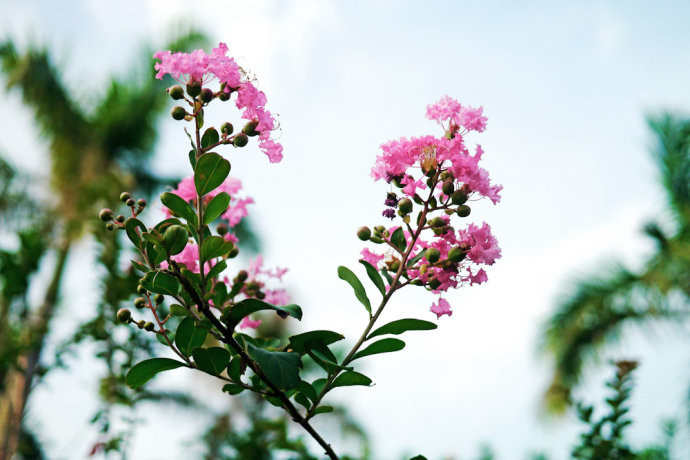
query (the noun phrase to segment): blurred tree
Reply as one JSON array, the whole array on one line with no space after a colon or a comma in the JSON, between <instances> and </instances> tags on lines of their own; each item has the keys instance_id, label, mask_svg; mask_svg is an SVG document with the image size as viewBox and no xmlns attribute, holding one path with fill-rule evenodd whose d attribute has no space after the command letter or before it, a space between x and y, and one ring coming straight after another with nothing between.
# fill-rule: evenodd
<instances>
[{"instance_id":1,"label":"blurred tree","mask_svg":"<svg viewBox=\"0 0 690 460\"><path fill-rule=\"evenodd\" d=\"M7 460L16 451L27 401L41 371L41 352L57 306L64 272L72 244L86 233L98 210L107 201L111 201L114 191L125 189L151 191L166 181L150 174L146 168L156 139L155 121L166 107L162 81L153 79L152 50L147 50L147 67L138 67L128 73L128 79L112 78L105 94L93 110L88 112L72 98L63 84L47 50L33 46L21 55L11 40L0 43L0 62L8 88L20 91L25 105L33 109L37 130L49 143L51 199L38 206L46 217L19 230L20 246L16 252L6 252L3 256L1 314L7 320L0 322L0 356L8 358L0 368L0 460ZM39 306L30 305L27 296L29 278L38 268L41 257L49 252L55 256L51 273ZM199 33L190 32L165 45L166 49L183 50L204 39ZM18 211L8 190L3 190L0 208L4 214ZM22 269L16 273L15 266Z\"/></svg>"},{"instance_id":2,"label":"blurred tree","mask_svg":"<svg viewBox=\"0 0 690 460\"><path fill-rule=\"evenodd\" d=\"M656 138L653 156L659 168L661 181L666 193L668 210L672 220L672 228L667 230L657 222L646 224L644 231L655 242L656 250L640 271L630 270L621 265L614 266L600 276L591 276L576 283L569 295L563 298L545 325L542 340L542 348L554 358L555 366L551 384L546 396L546 403L551 410L562 411L569 405L571 390L578 382L585 365L596 357L601 348L618 338L624 325L633 323L644 324L653 319L685 319L690 309L690 120L667 115L648 118L648 123Z\"/></svg>"}]
</instances>

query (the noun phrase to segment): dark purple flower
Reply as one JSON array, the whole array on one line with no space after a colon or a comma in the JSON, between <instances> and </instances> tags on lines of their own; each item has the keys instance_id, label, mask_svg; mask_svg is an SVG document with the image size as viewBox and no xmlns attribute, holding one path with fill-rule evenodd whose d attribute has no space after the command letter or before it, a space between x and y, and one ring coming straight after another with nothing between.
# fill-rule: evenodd
<instances>
[{"instance_id":1,"label":"dark purple flower","mask_svg":"<svg viewBox=\"0 0 690 460\"><path fill-rule=\"evenodd\" d=\"M389 218L389 219L393 219L395 216L395 212L393 209L389 208L387 209L385 209L382 213L383 216Z\"/></svg>"}]
</instances>

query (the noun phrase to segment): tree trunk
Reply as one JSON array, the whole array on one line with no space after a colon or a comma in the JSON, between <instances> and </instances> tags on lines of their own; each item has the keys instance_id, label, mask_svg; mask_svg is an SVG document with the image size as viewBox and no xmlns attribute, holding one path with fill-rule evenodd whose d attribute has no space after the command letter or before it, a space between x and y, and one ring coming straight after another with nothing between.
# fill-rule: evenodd
<instances>
[{"instance_id":1,"label":"tree trunk","mask_svg":"<svg viewBox=\"0 0 690 460\"><path fill-rule=\"evenodd\" d=\"M0 397L0 460L10 460L17 450L21 429L21 425L28 398L32 389L33 380L40 360L41 353L49 327L57 305L61 281L63 276L70 247L70 240L65 240L57 249L57 258L51 281L47 288L42 305L33 317L27 328L27 335L30 347L18 360L19 370L9 371L4 392Z\"/></svg>"}]
</instances>

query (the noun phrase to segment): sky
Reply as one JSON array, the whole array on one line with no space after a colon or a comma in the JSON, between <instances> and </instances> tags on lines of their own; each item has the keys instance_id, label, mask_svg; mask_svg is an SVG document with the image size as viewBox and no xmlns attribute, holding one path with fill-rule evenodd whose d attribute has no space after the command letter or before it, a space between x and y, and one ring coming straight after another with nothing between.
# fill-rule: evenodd
<instances>
[{"instance_id":1,"label":"sky","mask_svg":"<svg viewBox=\"0 0 690 460\"><path fill-rule=\"evenodd\" d=\"M484 166L504 188L503 199L496 207L487 202L474 207L471 217L491 223L504 255L489 272L489 283L449 294L455 313L440 320L438 331L407 335L405 350L371 362L366 371L377 385L333 394L349 404L371 433L376 459L398 459L403 452L424 452L430 459L473 456L482 442L490 443L500 458L524 458L529 451L543 450L556 459L565 458L580 429L571 415L557 421L540 418L539 403L549 375L549 360L537 353L539 327L572 280L617 259L638 267L652 249L639 232L648 219L668 220L649 149L652 144L644 116L666 110L687 113L690 108L689 2L508 2L276 1L242 2L124 1L106 4L95 0L75 2L3 2L0 36L10 35L20 43L44 42L56 56L70 88L87 99L102 91L103 82L112 72L124 74L140 56L142 40L160 44L187 20L229 46L231 54L256 75L272 112L279 113L285 160L274 165L255 149L231 157L233 171L256 202L250 214L262 238L267 262L291 268L287 278L293 298L306 312L298 330L341 327L350 341L358 336L367 318L336 273L337 265L355 266L362 245L353 234L360 225L378 225L386 185L373 182L368 174L383 141L437 131L424 116L426 105L447 94L468 105L482 105L489 118L487 131L470 139L485 147ZM606 353L601 362L609 358L640 358L634 399L632 437L637 444L658 439L662 418L677 415L690 378L686 331L659 325L652 334L627 329L620 344ZM83 458L91 440L87 421L94 407L95 380L85 353L76 370L54 372L38 390L29 410L30 424L43 429L50 458ZM188 414L165 410L165 421L148 417L136 437L132 459L189 458L187 444L202 428ZM25 170L44 176L45 143L36 136L29 113L14 94L8 94L0 118L0 149ZM96 293L82 288L98 278L90 267L94 244L86 241L71 260L53 344L81 318L87 318ZM187 175L186 138L177 123L163 120L154 165L162 173ZM383 320L412 316L434 321L428 307L434 298L413 290L393 301ZM600 398L607 366L590 368L580 394L593 402ZM198 387L199 379L183 372L159 378L167 386ZM229 113L215 113L207 123L220 124ZM154 448L149 440L167 436L169 441Z\"/></svg>"}]
</instances>

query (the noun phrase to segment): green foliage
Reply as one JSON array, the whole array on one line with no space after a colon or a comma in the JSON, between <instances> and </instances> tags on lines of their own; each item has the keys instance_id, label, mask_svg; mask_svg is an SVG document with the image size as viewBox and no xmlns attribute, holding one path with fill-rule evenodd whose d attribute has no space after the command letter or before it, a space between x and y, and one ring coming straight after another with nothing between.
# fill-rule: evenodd
<instances>
[{"instance_id":1,"label":"green foliage","mask_svg":"<svg viewBox=\"0 0 690 460\"><path fill-rule=\"evenodd\" d=\"M372 383L371 379L364 375L353 371L348 371L339 375L334 381L332 385L332 388L343 386L356 386L354 385L368 386Z\"/></svg>"},{"instance_id":2,"label":"green foliage","mask_svg":"<svg viewBox=\"0 0 690 460\"><path fill-rule=\"evenodd\" d=\"M212 199L206 207L204 213L203 218L203 222L206 226L211 223L227 210L231 197L225 192L221 192Z\"/></svg>"},{"instance_id":3,"label":"green foliage","mask_svg":"<svg viewBox=\"0 0 690 460\"><path fill-rule=\"evenodd\" d=\"M196 223L197 219L196 213L192 207L184 200L177 195L171 192L164 192L160 197L161 201L173 214L185 219L188 223L192 224Z\"/></svg>"},{"instance_id":4,"label":"green foliage","mask_svg":"<svg viewBox=\"0 0 690 460\"><path fill-rule=\"evenodd\" d=\"M437 328L437 325L428 321L408 318L393 321L376 329L368 335L367 339L370 339L376 336L388 334L393 334L398 335L411 330L432 330Z\"/></svg>"},{"instance_id":5,"label":"green foliage","mask_svg":"<svg viewBox=\"0 0 690 460\"><path fill-rule=\"evenodd\" d=\"M360 263L366 268L367 274L370 279L374 284L382 295L385 296L386 292L385 284L384 284L383 280L377 270L368 262L364 260L360 260Z\"/></svg>"},{"instance_id":6,"label":"green foliage","mask_svg":"<svg viewBox=\"0 0 690 460\"><path fill-rule=\"evenodd\" d=\"M299 354L291 352L279 352L271 351L259 348L249 343L247 345L247 351L250 356L255 359L271 382L281 389L291 389L296 387L300 384L299 369L301 366L301 362Z\"/></svg>"},{"instance_id":7,"label":"green foliage","mask_svg":"<svg viewBox=\"0 0 690 460\"><path fill-rule=\"evenodd\" d=\"M194 175L195 186L198 194L203 196L221 185L227 177L231 169L230 162L219 155L212 152L201 155L197 160Z\"/></svg>"},{"instance_id":8,"label":"green foliage","mask_svg":"<svg viewBox=\"0 0 690 460\"><path fill-rule=\"evenodd\" d=\"M230 309L227 313L223 315L223 321L233 330L236 325L240 323L243 318L259 311L273 310L285 316L291 316L301 321L302 315L302 309L297 305L275 306L259 300L250 298L240 301Z\"/></svg>"},{"instance_id":9,"label":"green foliage","mask_svg":"<svg viewBox=\"0 0 690 460\"><path fill-rule=\"evenodd\" d=\"M644 233L655 241L656 251L646 262L641 270L633 271L615 264L597 274L578 280L562 299L544 326L542 336L542 348L554 358L554 371L551 385L547 394L547 403L551 409L563 410L570 401L570 389L578 383L586 364L595 360L601 349L618 338L623 327L630 323L644 324L653 319L675 320L685 318L690 309L690 120L666 114L648 120L657 141L652 155L657 163L671 213L674 218L673 232L665 231L659 224L652 222L646 225Z\"/></svg>"},{"instance_id":10,"label":"green foliage","mask_svg":"<svg viewBox=\"0 0 690 460\"><path fill-rule=\"evenodd\" d=\"M212 375L220 375L225 369L228 366L230 358L230 353L222 347L212 347L210 348L195 348L192 353L197 368Z\"/></svg>"},{"instance_id":11,"label":"green foliage","mask_svg":"<svg viewBox=\"0 0 690 460\"><path fill-rule=\"evenodd\" d=\"M377 354L397 351L401 350L405 347L405 343L401 340L393 338L385 338L373 343L364 349L359 351L353 356L352 360L371 355Z\"/></svg>"},{"instance_id":12,"label":"green foliage","mask_svg":"<svg viewBox=\"0 0 690 460\"><path fill-rule=\"evenodd\" d=\"M175 336L175 344L184 355L189 356L193 351L195 349L203 345L208 333L208 330L202 327L195 325L195 320L190 317L186 317L180 324L177 329Z\"/></svg>"},{"instance_id":13,"label":"green foliage","mask_svg":"<svg viewBox=\"0 0 690 460\"><path fill-rule=\"evenodd\" d=\"M178 368L184 366L184 363L176 360L165 358L153 358L141 362L132 367L127 374L126 381L129 386L133 388L138 388L154 377L157 373Z\"/></svg>"},{"instance_id":14,"label":"green foliage","mask_svg":"<svg viewBox=\"0 0 690 460\"><path fill-rule=\"evenodd\" d=\"M371 303L361 282L353 272L346 267L342 266L338 266L338 274L339 278L347 282L353 289L356 297L364 306L371 316Z\"/></svg>"}]
</instances>

